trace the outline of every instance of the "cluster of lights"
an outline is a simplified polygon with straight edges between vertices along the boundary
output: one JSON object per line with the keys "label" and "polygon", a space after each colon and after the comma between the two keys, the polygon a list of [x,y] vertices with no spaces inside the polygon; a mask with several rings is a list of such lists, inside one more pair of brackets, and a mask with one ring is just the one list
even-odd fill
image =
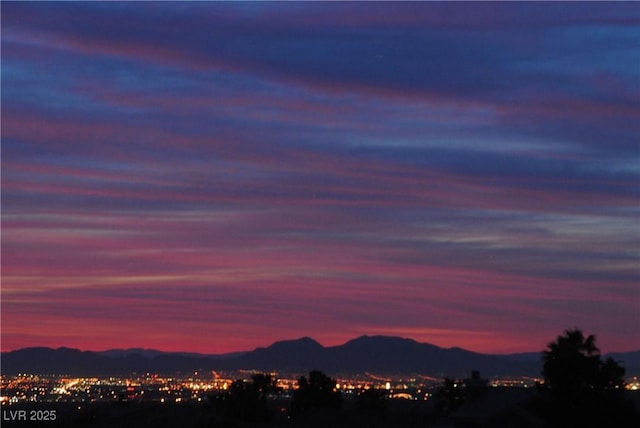
{"label": "cluster of lights", "polygon": [[[11,405],[26,401],[39,402],[69,401],[75,402],[113,401],[117,400],[124,401],[139,400],[178,403],[185,401],[203,401],[209,393],[217,391],[221,392],[228,391],[233,381],[233,377],[224,377],[213,371],[210,380],[202,379],[196,371],[192,377],[182,379],[148,374],[138,378],[75,378],[46,376],[24,375],[9,378],[2,375],[0,403]],[[415,379],[395,380],[367,375],[368,379],[341,379],[336,382],[334,389],[348,395],[356,395],[370,389],[383,390],[390,399],[428,400],[441,381],[433,378],[417,380]],[[492,387],[506,387],[527,388],[543,381],[532,378],[506,378],[494,379],[488,384]],[[271,373],[281,394],[285,394],[298,388],[297,376],[287,379],[279,378],[276,373]],[[632,391],[640,390],[640,380],[635,377],[626,383],[626,389]],[[453,387],[459,387],[463,385],[459,380]]]}
{"label": "cluster of lights", "polygon": [[490,387],[505,387],[528,388],[534,387],[538,384],[543,384],[543,380],[541,379],[526,377],[520,378],[513,378],[497,379],[493,379],[490,383]]}

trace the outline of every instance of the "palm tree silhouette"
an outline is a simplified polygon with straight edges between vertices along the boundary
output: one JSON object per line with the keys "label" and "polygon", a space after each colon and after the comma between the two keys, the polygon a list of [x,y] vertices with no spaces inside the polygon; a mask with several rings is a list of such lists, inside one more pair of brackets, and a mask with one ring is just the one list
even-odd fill
{"label": "palm tree silhouette", "polygon": [[549,343],[542,353],[543,368],[542,373],[545,380],[541,404],[549,426],[567,428],[626,427],[635,416],[633,406],[624,396],[624,379],[625,369],[610,357],[602,363],[600,352],[595,343],[595,335],[585,337],[580,329],[567,330],[553,342]]}
{"label": "palm tree silhouette", "polygon": [[543,365],[543,375],[547,386],[555,390],[569,391],[592,387],[598,384],[601,361],[599,348],[595,344],[595,335],[585,337],[581,330],[576,328],[572,330],[566,330],[564,335],[558,337],[555,342],[548,343],[548,349],[542,353]]}

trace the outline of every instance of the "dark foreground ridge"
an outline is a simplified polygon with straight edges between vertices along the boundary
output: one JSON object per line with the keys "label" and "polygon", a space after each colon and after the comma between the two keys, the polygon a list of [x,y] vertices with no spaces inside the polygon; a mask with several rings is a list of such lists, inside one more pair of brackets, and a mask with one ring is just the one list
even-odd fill
{"label": "dark foreground ridge", "polygon": [[[46,374],[65,374],[77,376],[119,375],[135,372],[139,373],[150,372],[165,374],[198,370],[237,370],[241,369],[303,373],[318,368],[334,373],[344,374],[370,372],[397,374],[416,373],[437,376],[463,376],[473,368],[491,376],[536,376],[540,374],[540,354],[491,355],[477,353],[458,348],[445,349],[434,345],[397,337],[377,336],[363,336],[339,346],[325,347],[310,338],[277,342],[267,348],[258,348],[250,352],[221,355],[204,355],[180,353],[169,353],[141,349],[94,352],[65,348],[29,348],[3,353],[1,357],[2,375],[13,375],[21,373]],[[628,375],[640,374],[640,351],[614,354],[615,360],[624,362]]]}

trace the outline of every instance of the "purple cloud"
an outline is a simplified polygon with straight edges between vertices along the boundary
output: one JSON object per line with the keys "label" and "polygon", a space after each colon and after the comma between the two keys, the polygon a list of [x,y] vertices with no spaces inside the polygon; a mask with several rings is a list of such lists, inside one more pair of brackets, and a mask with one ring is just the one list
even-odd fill
{"label": "purple cloud", "polygon": [[[245,349],[280,339],[309,334],[331,345],[363,333],[390,333],[485,351],[532,350],[508,329],[535,330],[536,350],[569,324],[595,331],[610,350],[627,350],[635,319],[638,279],[638,126],[640,78],[628,65],[640,61],[638,9],[629,4],[409,3],[341,4],[7,3],[2,13],[2,197],[2,300],[3,342],[6,349],[43,344],[98,348],[101,343],[210,352]],[[182,338],[189,329],[211,332],[212,342]],[[121,333],[133,321],[141,333],[125,342]],[[160,333],[149,320],[164,323]],[[91,338],[89,327],[104,340]]]}

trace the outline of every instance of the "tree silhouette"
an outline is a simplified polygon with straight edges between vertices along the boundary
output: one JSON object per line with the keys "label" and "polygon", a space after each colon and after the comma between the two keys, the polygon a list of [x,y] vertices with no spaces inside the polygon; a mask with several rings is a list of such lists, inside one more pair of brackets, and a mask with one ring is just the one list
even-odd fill
{"label": "tree silhouette", "polygon": [[453,379],[449,378],[445,378],[443,384],[438,389],[435,395],[435,409],[441,414],[446,415],[457,410],[459,406],[463,403],[465,398],[464,391],[461,387],[461,385]]}
{"label": "tree silhouette", "polygon": [[298,380],[298,388],[294,393],[294,398],[291,407],[291,413],[295,415],[305,411],[310,408],[342,408],[342,397],[340,392],[336,387],[336,381],[327,376],[321,371],[314,370],[310,372],[308,379],[303,376]]}
{"label": "tree silhouette", "polygon": [[543,352],[543,374],[546,385],[553,390],[565,392],[576,391],[597,386],[600,375],[600,352],[595,343],[595,336],[591,335],[585,338],[582,332],[578,329],[566,330],[564,335],[558,337],[555,342],[548,343],[548,349]]}
{"label": "tree silhouette", "polygon": [[366,411],[380,411],[384,409],[386,405],[387,396],[387,392],[388,391],[371,387],[361,391],[358,395],[358,404],[360,409]]}
{"label": "tree silhouette", "polygon": [[217,402],[221,404],[226,417],[233,419],[240,419],[252,421],[269,420],[272,416],[267,407],[266,397],[268,393],[274,389],[275,382],[269,374],[253,374],[251,382],[240,379],[233,382],[226,394],[218,397]]}
{"label": "tree silhouette", "polygon": [[542,406],[550,426],[567,428],[576,427],[630,426],[631,420],[636,416],[632,405],[624,398],[624,379],[625,369],[611,358],[603,362],[598,348],[595,343],[595,335],[585,337],[581,330],[576,328],[572,330],[567,330],[553,342],[549,343],[542,353],[544,384]]}
{"label": "tree silhouette", "polygon": [[266,395],[270,392],[275,391],[275,381],[270,374],[253,374],[252,377],[252,388],[257,395],[257,400],[262,401],[266,401]]}

